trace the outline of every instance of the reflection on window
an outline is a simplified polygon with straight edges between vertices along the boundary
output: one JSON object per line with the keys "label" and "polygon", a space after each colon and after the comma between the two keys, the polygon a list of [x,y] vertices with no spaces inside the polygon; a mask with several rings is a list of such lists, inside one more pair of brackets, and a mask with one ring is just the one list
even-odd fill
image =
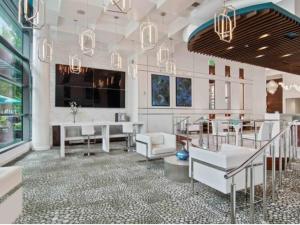
{"label": "reflection on window", "polygon": [[231,70],[230,66],[225,66],[225,77],[231,77]]}
{"label": "reflection on window", "polygon": [[[23,33],[17,24],[16,18],[12,15],[18,14],[12,10],[16,8],[14,4],[15,1],[0,1],[0,36],[2,37],[0,40],[0,153],[5,150],[13,144],[23,141],[27,141],[31,139],[31,75],[29,61],[23,53],[29,54],[30,50],[30,45],[31,37],[29,32]],[[24,46],[24,52],[23,49],[23,36],[28,37]]]}
{"label": "reflection on window", "polygon": [[210,110],[214,110],[215,108],[215,81],[213,80],[209,80],[209,108]]}
{"label": "reflection on window", "polygon": [[228,110],[231,109],[231,86],[230,82],[225,82],[225,101],[226,107]]}
{"label": "reflection on window", "polygon": [[18,142],[22,140],[22,87],[10,83],[4,80],[0,80],[0,138],[0,148],[4,147],[11,144]]}
{"label": "reflection on window", "polygon": [[[244,97],[245,87],[244,83],[241,83],[240,86],[240,109],[244,110],[245,106],[244,105]],[[245,69],[241,68],[239,70],[239,79],[244,80],[244,70]]]}
{"label": "reflection on window", "polygon": [[21,52],[22,50],[22,33],[20,29],[15,22],[11,18],[4,10],[1,6],[0,9],[0,35],[6,40],[13,46],[18,50]]}
{"label": "reflection on window", "polygon": [[245,88],[244,83],[241,83],[240,86],[240,109],[244,110],[245,106],[244,105],[244,93],[245,89],[244,91]]}

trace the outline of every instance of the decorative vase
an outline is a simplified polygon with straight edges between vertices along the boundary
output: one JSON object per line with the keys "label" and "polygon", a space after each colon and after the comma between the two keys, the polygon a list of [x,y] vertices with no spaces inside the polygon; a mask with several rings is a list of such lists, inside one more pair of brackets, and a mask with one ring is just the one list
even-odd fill
{"label": "decorative vase", "polygon": [[188,159],[189,157],[189,152],[185,149],[178,151],[176,154],[177,159],[181,160],[185,160],[184,161]]}

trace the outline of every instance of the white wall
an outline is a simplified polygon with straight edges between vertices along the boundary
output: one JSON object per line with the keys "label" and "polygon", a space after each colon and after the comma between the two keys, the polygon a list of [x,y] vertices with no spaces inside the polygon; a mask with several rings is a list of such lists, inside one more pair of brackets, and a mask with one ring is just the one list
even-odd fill
{"label": "white wall", "polygon": [[[50,123],[67,122],[71,122],[73,118],[68,107],[55,107],[55,75],[56,71],[55,64],[69,64],[68,60],[70,48],[74,47],[79,54],[79,46],[75,43],[69,40],[66,41],[60,41],[55,43],[55,57],[50,67]],[[126,76],[126,108],[121,109],[93,108],[80,108],[79,112],[76,118],[76,121],[105,121],[103,120],[111,121],[115,121],[115,113],[120,112],[124,112],[128,113],[132,117],[134,117],[134,113],[132,109],[134,108],[133,97],[134,93],[132,90],[134,89],[135,83],[130,77]],[[110,64],[110,55],[106,52],[100,49],[96,49],[94,57],[83,56],[82,60],[82,66],[87,67],[105,69],[111,69]],[[123,61],[123,67],[122,71],[127,71],[126,58]]]}
{"label": "white wall", "polygon": [[[208,75],[208,63],[209,57],[188,52],[185,44],[176,47],[175,59],[177,66],[177,76],[170,75],[170,107],[152,107],[151,102],[151,74],[169,75],[161,71],[156,65],[156,60],[154,53],[146,55],[139,58],[139,119],[146,124],[147,131],[152,132],[159,131],[172,132],[173,128],[173,117],[182,116],[191,116],[195,119],[205,114],[216,114],[217,117],[224,117],[225,113],[235,114],[264,115],[266,109],[265,76],[265,69],[258,67],[231,61],[214,58],[216,65],[216,76]],[[175,94],[175,76],[184,77],[188,77],[192,78],[192,107],[176,107]],[[216,110],[209,110],[209,96],[208,98],[209,79],[214,79],[216,87]],[[226,110],[225,97],[225,81],[231,81],[231,110]],[[241,111],[240,104],[240,84],[245,83],[245,109]],[[231,78],[225,78],[225,65],[231,66]],[[245,80],[239,80],[239,68],[243,68],[245,72]]]}

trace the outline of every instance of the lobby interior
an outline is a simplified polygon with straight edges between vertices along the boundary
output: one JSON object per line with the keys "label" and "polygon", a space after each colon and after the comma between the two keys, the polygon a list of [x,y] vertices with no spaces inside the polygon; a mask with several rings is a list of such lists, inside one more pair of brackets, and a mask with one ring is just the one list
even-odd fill
{"label": "lobby interior", "polygon": [[293,0],[67,0],[1,0],[0,5],[0,223],[94,224],[188,224],[300,223],[300,121],[300,5],[300,1]]}

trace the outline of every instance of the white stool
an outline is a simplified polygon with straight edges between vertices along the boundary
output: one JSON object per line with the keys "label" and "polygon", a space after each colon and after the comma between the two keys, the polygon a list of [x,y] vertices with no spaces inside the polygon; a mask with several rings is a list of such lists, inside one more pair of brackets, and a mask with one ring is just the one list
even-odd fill
{"label": "white stool", "polygon": [[127,145],[127,150],[130,151],[130,149],[132,146],[132,140],[134,133],[134,127],[133,123],[123,123],[122,128],[122,132],[125,134],[127,134],[127,143],[126,147]]}
{"label": "white stool", "polygon": [[87,154],[89,157],[90,153],[90,137],[95,135],[95,130],[93,125],[83,125],[85,126],[81,126],[81,135],[83,136],[87,136],[88,138],[88,152]]}

